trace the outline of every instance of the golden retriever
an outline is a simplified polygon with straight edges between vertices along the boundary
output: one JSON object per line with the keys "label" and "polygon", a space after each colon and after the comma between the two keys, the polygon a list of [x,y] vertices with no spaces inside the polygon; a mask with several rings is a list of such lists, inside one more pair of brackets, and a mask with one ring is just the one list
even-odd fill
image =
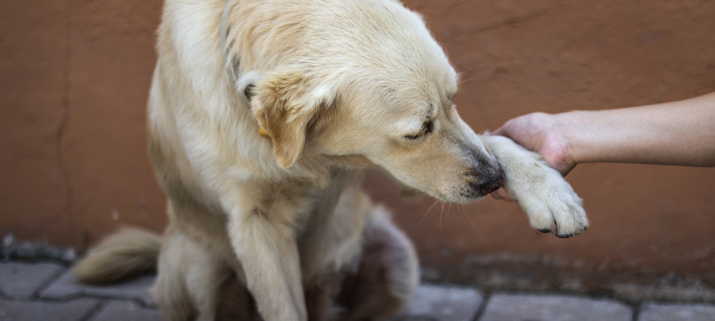
{"label": "golden retriever", "polygon": [[108,239],[75,268],[75,275],[87,282],[108,282],[140,269],[151,268],[158,255],[158,276],[152,292],[165,320],[211,320],[230,317],[259,318],[270,321],[355,320],[376,318],[396,311],[410,297],[418,283],[418,264],[412,244],[391,222],[385,210],[372,204],[360,187],[361,168],[379,167],[406,185],[446,202],[472,202],[502,186],[520,203],[534,228],[565,238],[582,232],[589,225],[580,200],[567,182],[536,155],[503,137],[476,135],[459,116],[452,101],[457,89],[458,78],[442,49],[431,36],[421,17],[394,0],[166,0],[158,36],[158,57],[148,106],[150,153],[159,182],[168,196],[170,223],[162,239],[144,232],[129,229]]}

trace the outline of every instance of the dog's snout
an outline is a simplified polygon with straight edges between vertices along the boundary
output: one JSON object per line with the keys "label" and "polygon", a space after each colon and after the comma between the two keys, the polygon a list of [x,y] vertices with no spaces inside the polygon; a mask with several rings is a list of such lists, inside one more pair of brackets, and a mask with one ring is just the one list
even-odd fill
{"label": "dog's snout", "polygon": [[502,187],[504,180],[504,174],[503,170],[498,166],[496,171],[490,173],[490,176],[484,178],[487,178],[481,182],[479,186],[480,192],[485,195],[495,191]]}
{"label": "dog's snout", "polygon": [[487,165],[480,168],[476,168],[468,172],[466,176],[468,182],[467,195],[462,194],[463,198],[465,196],[472,198],[484,196],[497,190],[503,186],[505,178],[505,174],[499,165],[491,166]]}

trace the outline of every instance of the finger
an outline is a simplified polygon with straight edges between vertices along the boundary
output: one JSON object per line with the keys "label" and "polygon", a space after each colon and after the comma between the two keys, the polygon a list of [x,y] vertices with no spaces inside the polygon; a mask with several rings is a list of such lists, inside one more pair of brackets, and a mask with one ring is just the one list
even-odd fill
{"label": "finger", "polygon": [[512,121],[509,121],[503,125],[499,128],[492,132],[491,135],[497,135],[506,137],[511,138],[510,133],[511,132],[510,127],[510,122]]}
{"label": "finger", "polygon": [[549,166],[550,166],[556,170],[564,177],[567,175],[575,168],[576,164],[574,163],[568,163],[562,162],[564,163],[553,165],[549,164]]}
{"label": "finger", "polygon": [[514,119],[511,119],[507,121],[501,126],[493,132],[492,131],[492,135],[500,135],[502,136],[509,137],[510,128],[512,128],[514,123]]}
{"label": "finger", "polygon": [[558,169],[557,169],[561,174],[564,177],[569,174],[571,170],[572,171],[575,166],[575,165],[567,167]]}

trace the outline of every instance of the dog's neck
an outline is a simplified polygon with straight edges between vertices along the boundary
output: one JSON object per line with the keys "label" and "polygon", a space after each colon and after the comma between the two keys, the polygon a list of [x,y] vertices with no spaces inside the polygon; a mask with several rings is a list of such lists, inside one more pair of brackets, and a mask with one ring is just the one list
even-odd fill
{"label": "dog's neck", "polygon": [[227,25],[227,20],[233,0],[227,0],[226,4],[222,13],[220,24],[220,44],[221,50],[224,60],[224,65],[227,70],[232,82],[236,80],[238,75],[235,74],[237,71],[233,69],[229,61],[228,56],[228,49],[227,40],[228,32]]}
{"label": "dog's neck", "polygon": [[[236,81],[239,77],[238,72],[230,62],[227,42],[228,32],[227,20],[232,6],[233,0],[227,0],[226,4],[222,13],[219,29],[220,41],[220,46],[224,62],[224,67],[234,88],[237,86]],[[253,85],[245,85],[246,89],[246,94],[247,101],[244,102],[250,111],[250,96],[248,92]],[[262,136],[270,139],[270,137],[264,129],[259,126],[258,133]],[[240,81],[239,82],[239,87],[242,87]]]}

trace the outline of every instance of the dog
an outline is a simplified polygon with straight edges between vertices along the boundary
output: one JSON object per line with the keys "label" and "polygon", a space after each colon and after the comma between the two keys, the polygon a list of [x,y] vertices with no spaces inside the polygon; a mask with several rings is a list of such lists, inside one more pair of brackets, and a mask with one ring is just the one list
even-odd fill
{"label": "dog", "polygon": [[136,230],[125,230],[103,242],[73,270],[81,281],[97,283],[113,281],[141,270],[158,268],[158,277],[151,292],[165,320],[210,320],[232,318],[291,321],[375,319],[396,312],[414,292],[419,280],[417,259],[410,241],[393,225],[385,208],[374,205],[360,188],[362,168],[380,168],[403,184],[446,202],[473,202],[502,187],[521,204],[533,228],[565,238],[582,233],[589,225],[579,197],[565,180],[538,156],[504,137],[476,134],[459,116],[453,101],[459,77],[419,16],[395,0],[166,0],[158,33],[158,60],[153,76],[148,107],[149,152],[159,181],[168,198],[170,223],[163,237]]}

